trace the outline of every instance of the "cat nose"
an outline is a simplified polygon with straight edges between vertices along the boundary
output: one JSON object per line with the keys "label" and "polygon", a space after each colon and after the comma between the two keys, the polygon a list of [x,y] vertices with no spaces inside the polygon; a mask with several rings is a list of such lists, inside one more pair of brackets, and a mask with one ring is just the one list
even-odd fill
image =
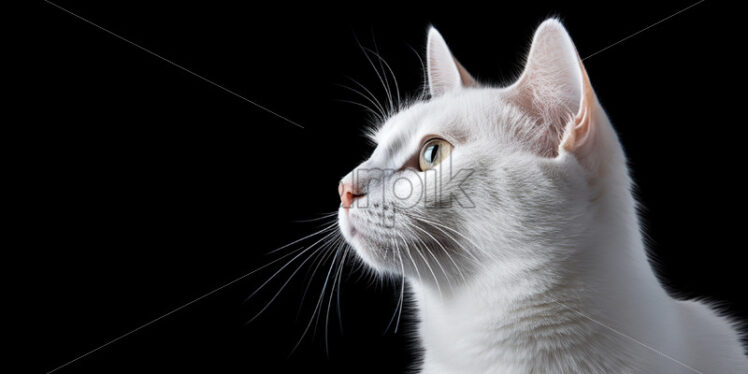
{"label": "cat nose", "polygon": [[366,194],[359,193],[361,192],[350,183],[340,183],[338,189],[338,190],[343,208],[348,209],[353,204],[354,200],[365,195]]}

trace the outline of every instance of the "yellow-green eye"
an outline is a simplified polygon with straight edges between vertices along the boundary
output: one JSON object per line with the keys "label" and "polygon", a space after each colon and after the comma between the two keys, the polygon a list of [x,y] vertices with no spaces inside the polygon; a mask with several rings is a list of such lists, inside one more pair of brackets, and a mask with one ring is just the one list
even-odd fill
{"label": "yellow-green eye", "polygon": [[420,152],[419,159],[419,166],[421,171],[425,171],[431,169],[448,157],[452,150],[452,145],[445,140],[437,138],[425,143]]}

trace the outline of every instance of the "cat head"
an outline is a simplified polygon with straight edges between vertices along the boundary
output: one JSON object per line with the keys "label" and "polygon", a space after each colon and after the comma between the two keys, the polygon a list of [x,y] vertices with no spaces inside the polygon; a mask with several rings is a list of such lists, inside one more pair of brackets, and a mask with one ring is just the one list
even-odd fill
{"label": "cat head", "polygon": [[339,229],[361,259],[373,269],[382,273],[402,274],[420,283],[443,288],[456,285],[481,271],[515,272],[543,267],[570,258],[593,217],[591,212],[615,169],[626,168],[620,146],[598,102],[573,42],[559,20],[550,19],[541,24],[535,33],[523,73],[508,87],[493,87],[478,83],[452,55],[441,35],[434,27],[428,32],[427,67],[430,99],[414,103],[388,118],[372,136],[377,145],[371,156],[342,179],[339,188],[342,203],[338,213]]}

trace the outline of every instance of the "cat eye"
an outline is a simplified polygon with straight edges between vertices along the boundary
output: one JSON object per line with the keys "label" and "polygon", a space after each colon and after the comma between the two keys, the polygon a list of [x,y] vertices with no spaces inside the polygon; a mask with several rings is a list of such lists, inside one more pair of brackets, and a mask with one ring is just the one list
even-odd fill
{"label": "cat eye", "polygon": [[436,138],[428,141],[423,145],[419,155],[419,166],[421,171],[425,171],[433,168],[449,156],[453,148],[450,143],[443,139]]}

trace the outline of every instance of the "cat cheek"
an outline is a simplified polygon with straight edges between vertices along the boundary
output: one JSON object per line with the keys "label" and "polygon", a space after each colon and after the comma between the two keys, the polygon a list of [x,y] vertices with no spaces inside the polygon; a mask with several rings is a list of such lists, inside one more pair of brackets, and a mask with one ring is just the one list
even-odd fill
{"label": "cat cheek", "polygon": [[404,209],[412,208],[419,204],[423,199],[425,183],[421,179],[421,175],[413,170],[406,170],[392,182],[388,198],[392,200],[393,205],[399,208]]}

